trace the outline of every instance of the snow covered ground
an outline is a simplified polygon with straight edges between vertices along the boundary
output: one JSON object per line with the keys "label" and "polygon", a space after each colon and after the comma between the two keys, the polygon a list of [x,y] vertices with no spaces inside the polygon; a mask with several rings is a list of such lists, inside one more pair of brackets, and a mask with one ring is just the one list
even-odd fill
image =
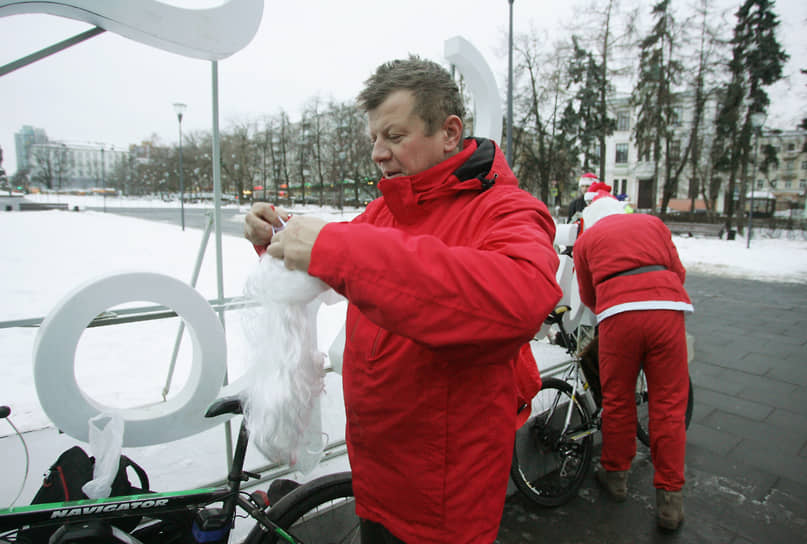
{"label": "snow covered ground", "polygon": [[[0,261],[0,322],[46,316],[67,294],[86,281],[122,271],[152,271],[189,282],[203,233],[199,230],[98,212],[0,212],[2,243]],[[110,406],[125,408],[160,401],[179,321],[174,319],[89,329],[82,335],[76,355],[76,380],[88,396]],[[774,281],[807,283],[807,242],[801,234],[796,240],[755,230],[762,237],[753,239],[749,250],[744,239],[733,241],[674,237],[675,242],[688,272]],[[39,476],[61,451],[77,441],[55,431],[40,406],[33,381],[32,356],[37,327],[0,328],[3,376],[0,386],[0,404],[11,406],[13,422],[24,431],[42,430],[29,435],[40,455],[32,460],[32,474],[19,503],[27,503],[39,484]],[[221,429],[214,429],[194,438],[127,451],[129,455],[145,465],[159,490],[179,489],[216,480],[224,475]],[[252,246],[241,238],[223,235],[224,297],[240,296],[248,273],[257,262]],[[331,372],[327,380],[322,424],[331,442],[343,438],[344,417],[339,377]],[[0,507],[9,504],[20,484],[21,452],[11,436],[0,439],[0,465],[13,464],[12,478],[3,477],[0,487]],[[237,310],[226,314],[226,328],[229,380],[233,381],[245,371],[241,364],[245,348]],[[344,303],[321,310],[318,322],[320,347],[325,352],[344,320]],[[217,291],[214,243],[210,240],[196,288],[207,299],[215,299]],[[187,378],[191,350],[186,337],[178,355],[177,371],[168,399],[175,395]],[[101,205],[101,197],[57,197],[73,206]],[[333,209],[306,209],[331,221],[349,218]],[[265,462],[256,451],[247,460],[255,467]],[[7,424],[0,421],[0,437],[12,433]],[[161,206],[169,204],[149,201],[140,205]],[[108,208],[120,202],[108,197]],[[232,220],[243,222],[243,213]]]}

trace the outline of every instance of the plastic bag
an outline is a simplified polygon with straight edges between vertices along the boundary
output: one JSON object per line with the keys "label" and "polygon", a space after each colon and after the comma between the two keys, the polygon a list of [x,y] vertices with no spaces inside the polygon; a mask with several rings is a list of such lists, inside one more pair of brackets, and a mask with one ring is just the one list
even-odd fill
{"label": "plastic bag", "polygon": [[111,493],[112,484],[118,472],[120,460],[124,429],[124,420],[118,415],[102,414],[89,419],[89,438],[90,450],[95,459],[93,474],[93,479],[82,486],[82,491],[91,499],[108,498]]}

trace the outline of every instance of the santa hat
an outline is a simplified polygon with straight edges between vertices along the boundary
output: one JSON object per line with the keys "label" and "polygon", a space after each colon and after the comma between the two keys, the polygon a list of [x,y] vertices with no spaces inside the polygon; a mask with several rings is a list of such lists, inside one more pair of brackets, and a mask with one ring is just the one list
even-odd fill
{"label": "santa hat", "polygon": [[607,191],[601,190],[596,193],[594,198],[588,206],[582,211],[583,229],[589,229],[597,222],[604,217],[611,215],[628,213],[625,209],[625,203],[618,200]]}
{"label": "santa hat", "polygon": [[611,196],[612,187],[602,182],[597,181],[592,184],[584,195],[585,202],[591,202],[595,199],[602,195],[599,193],[603,193],[604,195]]}
{"label": "santa hat", "polygon": [[599,181],[597,177],[592,173],[585,173],[579,178],[578,183],[578,187],[581,188],[584,186],[589,186]]}

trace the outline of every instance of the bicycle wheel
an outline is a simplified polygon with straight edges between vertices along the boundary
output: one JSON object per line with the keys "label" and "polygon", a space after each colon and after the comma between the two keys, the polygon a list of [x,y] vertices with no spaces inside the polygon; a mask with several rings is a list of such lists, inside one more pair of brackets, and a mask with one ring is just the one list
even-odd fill
{"label": "bicycle wheel", "polygon": [[[309,543],[323,543],[336,544],[360,542],[359,519],[355,512],[351,473],[343,472],[315,479],[297,488],[286,495],[268,510],[267,514],[277,525],[302,542]],[[282,541],[275,535],[267,534],[259,541],[263,544],[273,544]]]}
{"label": "bicycle wheel", "polygon": [[[545,378],[541,389],[532,404],[534,415],[517,431],[514,449],[511,476],[518,489],[533,502],[546,507],[560,506],[575,496],[587,473],[591,462],[593,443],[591,418],[577,398],[572,399],[572,387],[564,381],[553,378]],[[572,411],[569,426],[563,431],[564,424],[570,407]]]}
{"label": "bicycle wheel", "polygon": [[[637,382],[636,393],[637,419],[637,437],[645,446],[650,447],[649,426],[649,410],[647,384],[646,378],[644,373],[641,369],[639,375]],[[687,405],[685,415],[685,427],[688,429],[691,420],[694,402],[694,396],[692,384],[690,376]]]}

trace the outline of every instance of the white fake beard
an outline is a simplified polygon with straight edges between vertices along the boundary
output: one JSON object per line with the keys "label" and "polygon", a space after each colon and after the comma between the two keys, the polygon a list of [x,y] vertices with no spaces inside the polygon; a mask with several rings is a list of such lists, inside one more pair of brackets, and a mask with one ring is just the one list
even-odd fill
{"label": "white fake beard", "polygon": [[250,384],[241,395],[247,427],[254,444],[271,461],[290,465],[305,473],[313,469],[321,457],[325,444],[321,430],[320,396],[324,389],[324,354],[317,350],[316,316],[323,295],[329,288],[324,282],[301,271],[289,271],[281,261],[264,254],[247,279],[244,294],[260,304],[244,313],[243,326],[248,343],[247,350]]}

